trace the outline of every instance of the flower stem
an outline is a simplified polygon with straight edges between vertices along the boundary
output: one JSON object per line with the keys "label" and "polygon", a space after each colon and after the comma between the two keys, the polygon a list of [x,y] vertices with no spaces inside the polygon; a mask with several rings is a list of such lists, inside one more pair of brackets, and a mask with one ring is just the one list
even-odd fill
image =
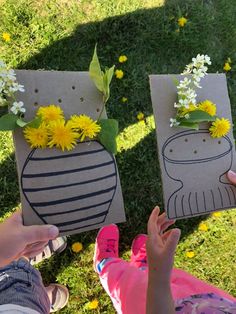
{"label": "flower stem", "polygon": [[105,98],[104,100],[104,95],[103,97],[102,108],[98,117],[97,119],[98,123],[100,119],[104,110],[106,103]]}

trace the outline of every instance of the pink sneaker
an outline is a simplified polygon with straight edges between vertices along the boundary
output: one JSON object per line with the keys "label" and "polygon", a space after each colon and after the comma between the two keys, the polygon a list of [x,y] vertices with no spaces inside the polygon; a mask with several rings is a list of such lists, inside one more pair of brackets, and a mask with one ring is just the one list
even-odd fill
{"label": "pink sneaker", "polygon": [[134,239],[132,243],[131,250],[131,263],[133,263],[136,267],[140,268],[141,267],[147,267],[147,263],[146,248],[147,235],[143,234],[138,234]]}
{"label": "pink sneaker", "polygon": [[100,261],[104,259],[113,257],[118,258],[119,256],[118,248],[119,242],[119,231],[118,227],[114,224],[112,224],[101,228],[99,231],[96,239],[94,257],[93,261],[94,263],[94,268],[97,273],[97,265]]}

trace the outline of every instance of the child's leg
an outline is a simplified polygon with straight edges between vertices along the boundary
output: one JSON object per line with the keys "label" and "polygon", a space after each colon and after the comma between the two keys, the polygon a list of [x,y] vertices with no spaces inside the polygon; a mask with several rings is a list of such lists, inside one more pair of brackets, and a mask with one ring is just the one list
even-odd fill
{"label": "child's leg", "polygon": [[107,293],[110,297],[116,310],[120,314],[145,314],[146,300],[147,278],[147,271],[142,270],[127,262],[119,258],[110,258],[105,264],[99,274],[100,280],[103,286]]}
{"label": "child's leg", "polygon": [[174,299],[179,299],[187,297],[195,294],[214,293],[230,300],[236,301],[236,298],[235,298],[226,292],[197,278],[186,272],[182,270],[178,269],[173,269],[172,274],[171,282],[172,292]]}
{"label": "child's leg", "polygon": [[67,303],[69,295],[67,288],[58,284],[51,284],[47,287],[44,287],[40,272],[33,267],[28,260],[24,258],[21,258],[17,261],[15,261],[4,267],[0,268],[0,305],[13,304],[34,310],[40,313],[46,314],[52,312],[57,311],[64,307]]}
{"label": "child's leg", "polygon": [[[177,269],[173,269],[172,273],[171,282],[172,295],[175,300],[187,297],[191,295],[198,294],[210,293],[214,293],[225,298],[235,301],[235,298],[226,292],[203,281],[198,279],[190,274],[184,271]],[[146,245],[147,235],[138,235],[134,240],[132,246],[131,253],[132,251],[131,258],[132,263],[137,266],[135,267],[140,267],[145,268],[145,264],[147,263],[146,256]]]}
{"label": "child's leg", "polygon": [[117,225],[110,225],[102,228],[97,235],[95,248],[94,261],[94,266],[95,270],[99,275],[101,283],[111,299],[117,312],[121,314],[145,314],[145,307],[147,283],[147,272],[139,269],[133,265],[123,260],[118,257],[119,231]]}
{"label": "child's leg", "polygon": [[[98,273],[102,284],[112,301],[116,310],[120,314],[145,314],[146,310],[146,295],[148,279],[146,265],[146,239],[144,235],[136,237],[132,245],[132,263],[129,263],[118,258],[118,245],[119,237],[118,228],[114,225],[105,227],[100,230],[96,240],[94,263],[95,269]],[[217,294],[233,300],[234,298],[225,292],[210,285],[198,279],[183,271],[176,269],[172,271],[171,286],[173,297],[175,299],[180,299],[195,294],[199,294],[213,292]]]}
{"label": "child's leg", "polygon": [[0,269],[0,304],[13,304],[32,309],[41,313],[50,313],[50,302],[46,291],[43,285],[41,276],[39,272],[31,266],[29,262],[26,259],[22,258],[17,261],[15,261],[8,265]]}
{"label": "child's leg", "polygon": [[[147,278],[147,270],[143,270],[133,265],[118,258],[113,258],[107,261],[99,274],[100,280],[104,288],[110,297],[118,314],[131,314],[129,313],[145,314],[146,302]],[[224,291],[198,279],[191,275],[179,269],[173,269],[171,281],[171,286],[172,294],[174,299],[182,299],[191,295],[208,293],[212,292],[227,299],[235,301],[235,298]]]}

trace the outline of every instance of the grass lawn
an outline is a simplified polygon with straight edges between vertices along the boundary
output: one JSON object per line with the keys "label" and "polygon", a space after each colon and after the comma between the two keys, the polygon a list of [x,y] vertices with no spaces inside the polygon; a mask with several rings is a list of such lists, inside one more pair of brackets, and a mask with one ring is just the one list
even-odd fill
{"label": "grass lawn", "polygon": [[[0,0],[0,35],[7,31],[11,36],[9,43],[0,38],[0,58],[7,62],[11,67],[23,69],[70,70],[88,70],[95,43],[98,43],[98,54],[102,63],[110,66],[114,64],[125,72],[122,80],[113,79],[108,110],[109,116],[120,120],[120,133],[118,139],[119,150],[117,159],[126,209],[127,222],[120,225],[121,236],[120,245],[122,258],[128,259],[131,240],[137,233],[145,233],[147,220],[151,211],[155,204],[162,205],[162,197],[159,166],[157,158],[155,133],[149,89],[148,75],[152,73],[180,73],[184,67],[198,53],[208,54],[212,60],[211,72],[223,72],[224,63],[229,56],[232,61],[232,69],[227,74],[229,92],[232,106],[233,119],[235,119],[236,109],[236,13],[235,0],[82,0],[32,0]],[[220,217],[208,216],[179,221],[176,225],[183,230],[175,261],[177,266],[223,289],[236,296],[236,210],[221,212]],[[92,267],[92,260],[96,230],[88,233],[70,237],[67,251],[39,265],[45,283],[57,281],[68,286],[71,295],[69,305],[60,313],[83,313],[92,312],[87,309],[87,303],[97,298],[99,305],[94,313],[115,313],[112,304],[104,292]],[[0,133],[0,216],[3,221],[20,203],[13,145],[10,133]],[[83,243],[83,250],[77,254],[72,252],[71,245],[77,241]],[[178,28],[177,19],[182,16],[187,18],[187,24],[182,28]],[[202,220],[208,226],[208,231],[198,231],[198,225]],[[136,117],[139,112],[143,112],[147,122],[138,122]],[[125,64],[119,64],[118,57],[123,54],[129,58]],[[186,257],[187,251],[193,251],[196,255],[192,258]],[[127,97],[129,101],[122,103],[121,97]]]}

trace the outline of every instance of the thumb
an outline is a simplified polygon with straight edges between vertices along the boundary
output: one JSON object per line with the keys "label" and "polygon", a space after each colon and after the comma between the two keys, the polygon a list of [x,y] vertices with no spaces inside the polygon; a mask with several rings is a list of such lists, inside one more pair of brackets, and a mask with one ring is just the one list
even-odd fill
{"label": "thumb", "polygon": [[174,256],[176,249],[177,246],[180,238],[181,232],[181,230],[176,228],[174,229],[172,229],[170,234],[166,242],[166,248],[168,252],[169,255]]}
{"label": "thumb", "polygon": [[22,214],[21,210],[18,210],[16,211],[7,219],[8,223],[16,225],[22,225],[23,223]]}
{"label": "thumb", "polygon": [[230,170],[229,170],[227,174],[227,177],[230,182],[235,185],[236,185],[236,173]]}
{"label": "thumb", "polygon": [[23,235],[26,242],[28,244],[41,241],[48,241],[57,237],[59,233],[59,231],[57,227],[53,225],[33,225],[31,226],[24,226],[23,229]]}

